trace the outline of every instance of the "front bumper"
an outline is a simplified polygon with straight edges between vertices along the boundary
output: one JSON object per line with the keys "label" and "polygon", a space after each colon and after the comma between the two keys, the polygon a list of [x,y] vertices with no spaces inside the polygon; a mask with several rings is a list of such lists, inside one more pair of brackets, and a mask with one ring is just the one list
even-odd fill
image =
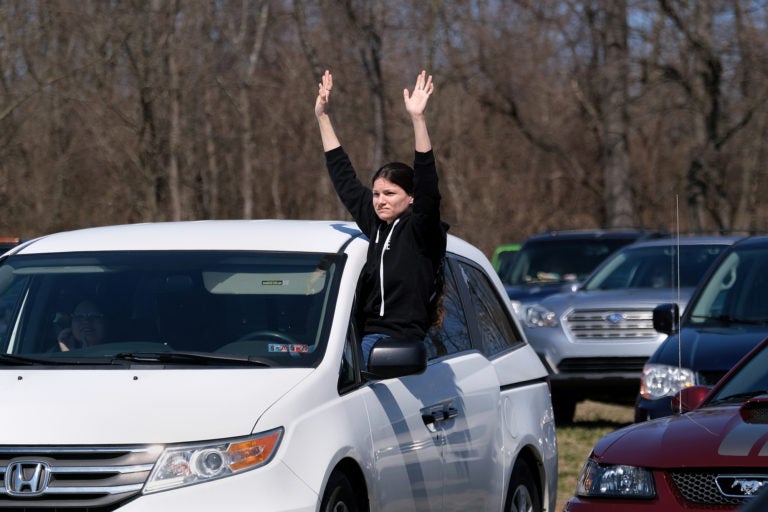
{"label": "front bumper", "polygon": [[652,499],[587,498],[575,496],[569,500],[563,508],[563,512],[698,512],[717,510],[724,511],[742,510],[749,504],[764,497],[758,497],[743,495],[739,497],[725,495],[718,489],[712,475],[719,472],[710,468],[697,469],[685,468],[666,471],[654,469],[653,474],[656,488],[656,497]]}
{"label": "front bumper", "polygon": [[238,475],[196,485],[140,496],[116,510],[123,512],[148,512],[184,510],[189,511],[200,511],[225,510],[229,512],[252,512],[256,510],[264,510],[284,512],[313,512],[317,509],[320,497],[283,464],[276,460],[267,465]]}

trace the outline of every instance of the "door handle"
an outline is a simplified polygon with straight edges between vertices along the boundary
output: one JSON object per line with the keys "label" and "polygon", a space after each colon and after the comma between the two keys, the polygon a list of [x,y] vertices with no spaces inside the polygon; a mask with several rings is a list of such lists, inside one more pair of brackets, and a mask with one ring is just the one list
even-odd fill
{"label": "door handle", "polygon": [[443,410],[443,420],[446,420],[454,418],[458,416],[458,410],[454,407],[446,406]]}
{"label": "door handle", "polygon": [[458,416],[458,410],[454,407],[453,407],[447,405],[425,410],[422,413],[422,419],[426,425],[428,425],[452,419]]}

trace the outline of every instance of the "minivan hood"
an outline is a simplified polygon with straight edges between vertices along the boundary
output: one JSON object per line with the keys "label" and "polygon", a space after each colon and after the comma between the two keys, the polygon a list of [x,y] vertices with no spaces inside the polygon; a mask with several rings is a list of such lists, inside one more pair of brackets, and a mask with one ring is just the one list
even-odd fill
{"label": "minivan hood", "polygon": [[768,326],[740,325],[734,325],[719,327],[696,328],[684,327],[682,331],[682,347],[678,348],[678,337],[674,335],[667,338],[659,347],[649,362],[661,364],[677,365],[679,356],[682,355],[681,365],[699,371],[727,371],[748,352],[768,336]]}
{"label": "minivan hood", "polygon": [[134,370],[61,370],[28,370],[8,369],[0,372],[0,409],[4,414],[1,445],[134,444],[185,442],[226,438],[250,434],[261,414],[314,370],[310,369],[231,368],[227,369],[156,369]]}

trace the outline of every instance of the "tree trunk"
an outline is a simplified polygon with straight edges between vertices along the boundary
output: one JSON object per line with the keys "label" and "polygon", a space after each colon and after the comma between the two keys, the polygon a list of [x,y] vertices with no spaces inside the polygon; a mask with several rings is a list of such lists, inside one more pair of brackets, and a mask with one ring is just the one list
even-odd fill
{"label": "tree trunk", "polygon": [[610,227],[625,227],[634,225],[634,207],[631,183],[630,162],[628,143],[627,84],[629,69],[629,58],[627,42],[627,0],[602,0],[605,18],[604,41],[605,62],[603,66],[604,80],[604,90],[601,95],[602,107],[602,160],[605,185],[605,201],[607,222]]}

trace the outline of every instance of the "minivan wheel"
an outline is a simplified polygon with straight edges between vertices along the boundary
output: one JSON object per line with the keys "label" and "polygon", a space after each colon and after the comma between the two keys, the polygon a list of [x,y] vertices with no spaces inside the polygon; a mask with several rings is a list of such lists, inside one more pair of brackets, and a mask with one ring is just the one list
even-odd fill
{"label": "minivan wheel", "polygon": [[323,495],[320,510],[322,512],[359,512],[356,497],[349,479],[342,473],[338,472],[334,472],[329,479],[328,483]]}
{"label": "minivan wheel", "polygon": [[528,464],[521,460],[518,460],[513,468],[505,512],[541,512],[541,504],[537,486]]}

